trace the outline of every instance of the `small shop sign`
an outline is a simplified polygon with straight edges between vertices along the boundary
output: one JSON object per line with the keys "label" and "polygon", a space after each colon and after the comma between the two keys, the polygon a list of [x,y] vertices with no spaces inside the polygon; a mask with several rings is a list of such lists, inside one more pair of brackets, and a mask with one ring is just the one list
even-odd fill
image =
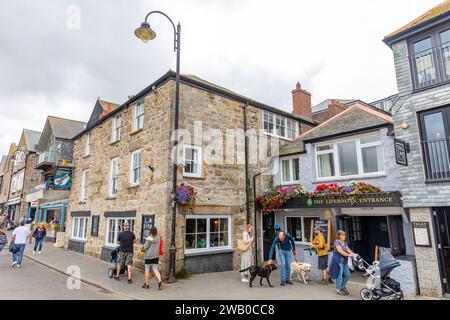
{"label": "small shop sign", "polygon": [[407,144],[403,141],[398,139],[394,139],[395,150],[396,162],[399,165],[404,166],[408,166],[407,152],[408,152],[407,148]]}
{"label": "small shop sign", "polygon": [[142,245],[145,241],[145,238],[149,236],[150,234],[151,229],[154,225],[154,223],[155,215],[143,215],[142,218],[141,237],[141,241]]}
{"label": "small shop sign", "polygon": [[428,248],[432,247],[431,240],[430,226],[429,222],[412,222],[412,226],[414,239],[414,243],[416,247],[428,247]]}
{"label": "small shop sign", "polygon": [[62,168],[58,168],[57,170],[56,168],[54,183],[54,188],[58,190],[70,190],[71,186],[72,174],[72,169]]}

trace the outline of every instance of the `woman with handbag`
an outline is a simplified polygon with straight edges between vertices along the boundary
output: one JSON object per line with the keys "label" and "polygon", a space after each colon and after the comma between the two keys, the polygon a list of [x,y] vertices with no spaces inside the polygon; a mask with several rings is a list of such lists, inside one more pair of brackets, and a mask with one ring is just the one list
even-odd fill
{"label": "woman with handbag", "polygon": [[158,280],[158,289],[162,291],[162,281],[160,272],[158,270],[159,256],[163,255],[163,243],[161,238],[156,227],[152,227],[150,231],[150,235],[145,239],[145,243],[143,249],[142,247],[142,252],[144,252],[145,268],[145,282],[142,288],[149,289],[150,279],[150,269]]}
{"label": "woman with handbag", "polygon": [[[253,265],[253,245],[254,239],[252,236],[253,226],[250,224],[248,224],[245,231],[243,232],[242,237],[238,242],[238,246],[241,253],[241,270],[247,269]],[[241,272],[242,278],[241,282],[249,282],[249,271]]]}

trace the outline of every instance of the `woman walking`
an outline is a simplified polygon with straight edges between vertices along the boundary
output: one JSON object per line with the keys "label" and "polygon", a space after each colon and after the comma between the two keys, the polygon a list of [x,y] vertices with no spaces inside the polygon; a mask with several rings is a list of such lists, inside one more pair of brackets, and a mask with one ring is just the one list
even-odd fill
{"label": "woman walking", "polygon": [[336,280],[336,289],[338,295],[350,295],[346,287],[348,281],[350,277],[350,272],[348,264],[348,259],[353,252],[348,246],[345,240],[346,238],[346,233],[340,229],[337,233],[337,238],[334,244],[334,248],[333,257],[330,266],[330,276]]}
{"label": "woman walking", "polygon": [[158,269],[159,258],[161,250],[161,243],[162,241],[159,235],[156,227],[152,227],[150,231],[150,235],[145,239],[145,243],[143,248],[145,263],[145,284],[141,287],[149,290],[150,278],[150,268],[158,281],[158,289],[162,291],[162,282],[160,273]]}
{"label": "woman walking", "polygon": [[2,227],[0,227],[0,252],[2,252],[3,248],[7,245],[8,241],[7,236]]}
{"label": "woman walking", "polygon": [[41,254],[43,242],[46,236],[46,230],[43,223],[40,223],[38,227],[34,230],[33,235],[33,236],[35,239],[35,243],[33,253],[34,255],[38,249],[38,254]]}
{"label": "woman walking", "polygon": [[[253,245],[254,239],[252,236],[253,227],[251,224],[247,224],[246,229],[243,233],[242,236],[242,240],[243,244],[247,246],[246,250],[241,252],[241,269],[239,270],[244,270],[250,268],[253,264]],[[249,282],[249,271],[246,271],[241,273],[242,277],[242,282]]]}

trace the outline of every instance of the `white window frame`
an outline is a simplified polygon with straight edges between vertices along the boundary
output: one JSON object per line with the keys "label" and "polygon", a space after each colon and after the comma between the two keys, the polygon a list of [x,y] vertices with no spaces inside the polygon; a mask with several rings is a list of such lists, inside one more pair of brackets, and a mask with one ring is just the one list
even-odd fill
{"label": "white window frame", "polygon": [[[287,232],[291,232],[290,231],[288,228],[288,224],[287,222],[288,218],[297,218],[301,219],[302,231],[302,239],[305,239],[305,218],[307,219],[309,219],[307,218],[320,220],[322,218],[319,216],[298,216],[290,215],[284,217],[285,223],[285,228]],[[295,243],[298,245],[311,245],[311,243],[309,242],[300,241],[296,241],[296,236],[291,234],[291,235],[294,239]]]}
{"label": "white window frame", "polygon": [[25,158],[26,158],[25,152],[21,151],[17,151],[15,155],[14,166],[17,166],[25,162]]}
{"label": "white window frame", "polygon": [[115,142],[120,141],[121,136],[122,122],[122,116],[121,114],[117,114],[113,119],[112,134],[111,142]]}
{"label": "white window frame", "polygon": [[186,165],[186,151],[188,148],[196,151],[198,155],[197,172],[199,173],[193,173],[187,172],[183,169],[183,175],[184,177],[197,178],[201,178],[203,175],[203,171],[202,165],[203,167],[202,147],[201,146],[191,145],[184,145],[183,148],[183,160]]}
{"label": "white window frame", "polygon": [[81,188],[80,201],[83,202],[87,202],[89,193],[89,170],[84,170],[82,173],[82,183]]}
{"label": "white window frame", "polygon": [[[290,157],[280,158],[280,164],[279,162],[280,170],[280,177],[281,185],[288,185],[299,184],[300,182],[300,160],[298,156],[294,156]],[[284,176],[284,170],[283,161],[289,161],[289,165],[291,172],[290,180],[289,181],[285,181],[283,180]],[[298,175],[299,179],[297,180],[293,180],[293,174],[295,169],[294,166],[294,160],[298,160],[299,162]]]}
{"label": "white window frame", "polygon": [[[116,217],[112,218],[106,218],[106,226],[105,241],[105,245],[109,247],[115,248],[117,246],[118,236],[119,234],[117,226],[118,226],[120,220],[124,220],[124,224],[126,222],[130,224],[130,231],[134,232],[135,224],[136,224],[136,220],[135,218],[123,217]],[[114,241],[113,243],[109,242],[110,226],[110,221],[113,221],[111,220],[115,221],[115,226]]]}
{"label": "white window frame", "polygon": [[[71,239],[83,241],[87,241],[87,229],[89,218],[90,217],[74,217],[73,216],[72,221]],[[80,229],[81,225],[82,227],[81,222],[83,222],[83,229]]]}
{"label": "white window frame", "polygon": [[[139,185],[140,184],[142,169],[142,150],[140,149],[131,153],[130,173],[129,180],[130,185],[135,186]],[[139,152],[140,156],[139,166],[135,167],[134,166],[134,158],[136,154],[138,154]],[[135,169],[139,169],[139,176],[137,180],[136,182],[135,180],[135,174],[134,176]]]}
{"label": "white window frame", "polygon": [[[233,240],[232,233],[232,216],[228,215],[190,215],[186,217],[186,220],[191,219],[207,219],[206,226],[206,239],[207,247],[198,249],[186,249],[186,231],[184,235],[184,240],[185,254],[190,255],[188,254],[207,253],[211,252],[224,251],[233,250],[232,244]],[[210,219],[228,219],[228,246],[218,247],[210,247]]]}
{"label": "white window frame", "polygon": [[[108,193],[110,197],[116,197],[118,192],[118,188],[120,169],[120,163],[119,158],[115,158],[111,160],[110,172],[109,187],[109,191]],[[115,185],[115,191],[114,188],[114,179],[116,180]],[[113,175],[115,171],[116,175]]]}
{"label": "white window frame", "polygon": [[[314,146],[315,154],[314,158],[315,162],[316,181],[345,180],[376,177],[385,175],[385,167],[384,158],[383,141],[380,135],[379,137],[379,141],[365,144],[361,144],[361,139],[373,137],[381,134],[377,133],[378,134],[366,135],[350,139],[341,139],[333,141],[329,141],[317,144]],[[340,173],[340,167],[338,145],[343,143],[355,141],[358,170],[358,173],[354,175],[342,176]],[[368,173],[364,173],[364,170],[362,154],[362,149],[364,148],[378,146],[382,153],[382,171]],[[319,170],[318,159],[319,155],[327,154],[332,152],[334,160],[335,175],[328,177],[319,177]],[[332,146],[333,150],[318,151],[319,148],[324,146]]]}
{"label": "white window frame", "polygon": [[[142,130],[144,126],[145,106],[145,102],[142,100],[135,105],[133,109],[133,131],[137,131]],[[138,114],[138,108],[141,107],[142,105],[142,114]],[[141,122],[139,121],[142,117],[142,121]]]}
{"label": "white window frame", "polygon": [[90,133],[88,134],[87,134],[86,138],[84,154],[85,156],[89,156],[90,155],[92,139],[92,134]]}
{"label": "white window frame", "polygon": [[[262,110],[262,127],[264,134],[278,138],[286,140],[291,141],[297,136],[299,135],[299,126],[298,121],[287,117],[282,115],[276,114],[272,112],[266,110]],[[284,129],[284,136],[278,135],[276,129],[277,125],[276,120],[281,118],[284,122],[280,125],[285,128]],[[288,131],[289,131],[287,123],[288,123],[288,119],[295,124],[295,135],[293,138],[289,138],[289,134]],[[272,124],[272,132],[267,132],[264,125],[265,121],[265,117],[266,113],[269,120],[270,121],[267,122]]]}

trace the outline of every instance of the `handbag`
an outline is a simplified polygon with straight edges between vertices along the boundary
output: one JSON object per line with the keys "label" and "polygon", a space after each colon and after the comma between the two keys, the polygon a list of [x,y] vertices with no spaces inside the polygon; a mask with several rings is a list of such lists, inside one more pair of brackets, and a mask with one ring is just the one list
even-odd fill
{"label": "handbag", "polygon": [[242,251],[240,252],[245,252],[249,249],[250,245],[251,244],[246,244],[242,239],[238,239],[237,242],[237,246],[238,250]]}
{"label": "handbag", "polygon": [[14,241],[12,241],[9,246],[9,251],[12,253],[17,253],[19,251],[19,247],[16,245]]}
{"label": "handbag", "polygon": [[159,255],[162,256],[164,255],[164,251],[162,250],[164,250],[164,246],[162,238],[160,240],[160,248]]}

